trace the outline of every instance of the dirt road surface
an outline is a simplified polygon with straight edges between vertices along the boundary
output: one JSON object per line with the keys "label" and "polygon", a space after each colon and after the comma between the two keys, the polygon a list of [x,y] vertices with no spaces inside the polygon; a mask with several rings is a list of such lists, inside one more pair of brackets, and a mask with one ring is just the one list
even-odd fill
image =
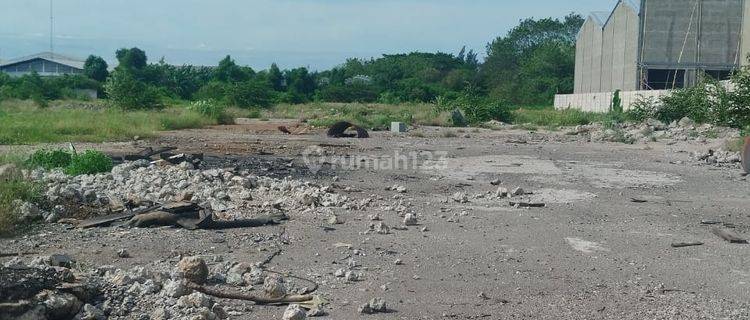
{"label": "dirt road surface", "polygon": [[[226,261],[259,262],[278,248],[282,252],[268,264],[269,269],[315,280],[321,287],[317,290],[328,302],[325,319],[750,319],[750,246],[722,241],[701,221],[709,220],[750,238],[750,182],[737,170],[691,164],[686,153],[709,145],[652,143],[642,144],[592,143],[558,133],[532,133],[514,130],[497,131],[468,129],[448,139],[441,128],[421,128],[419,135],[375,132],[370,139],[328,139],[320,130],[301,135],[285,135],[273,129],[282,122],[262,123],[251,121],[238,125],[166,133],[153,141],[83,145],[110,151],[128,152],[149,145],[178,146],[182,152],[207,152],[209,166],[240,166],[262,175],[289,176],[326,185],[357,200],[370,199],[374,203],[364,210],[336,210],[344,223],[330,226],[325,216],[299,216],[280,226],[220,231],[192,231],[170,228],[144,229],[111,228],[76,230],[59,224],[42,226],[19,238],[0,240],[0,248],[6,252],[67,253],[85,265],[146,266],[160,260],[176,263],[181,255],[200,255]],[[227,301],[232,319],[280,319],[284,308]],[[362,316],[357,307],[375,297],[386,299],[389,313]],[[362,280],[351,283],[333,274],[354,259]],[[367,232],[375,213],[391,228],[389,235]],[[501,186],[510,191],[520,186],[525,194],[511,199],[494,197]],[[398,208],[417,215],[418,225],[404,228]],[[510,201],[546,205],[538,208],[516,208]],[[702,246],[672,248],[671,243],[702,242]],[[118,258],[115,251],[126,248],[131,258]]]}

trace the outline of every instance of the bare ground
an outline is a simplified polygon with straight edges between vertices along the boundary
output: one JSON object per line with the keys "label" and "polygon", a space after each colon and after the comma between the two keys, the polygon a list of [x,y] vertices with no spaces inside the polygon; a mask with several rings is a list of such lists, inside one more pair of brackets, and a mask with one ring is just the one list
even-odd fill
{"label": "bare ground", "polygon": [[[174,145],[184,152],[206,152],[211,166],[240,166],[263,175],[290,176],[335,186],[337,191],[359,199],[372,198],[376,204],[365,210],[341,212],[344,223],[326,231],[326,217],[302,216],[281,226],[223,231],[190,231],[169,228],[149,229],[106,228],[80,231],[61,225],[46,225],[18,238],[0,240],[2,252],[68,253],[83,264],[128,267],[163,261],[177,262],[180,255],[220,256],[223,260],[259,262],[277,248],[283,251],[268,266],[274,270],[313,279],[321,285],[319,291],[330,303],[326,308],[329,319],[661,319],[750,319],[750,270],[746,244],[730,244],[711,234],[711,227],[700,224],[705,219],[730,223],[738,234],[750,236],[750,182],[736,170],[691,165],[686,152],[705,148],[709,145],[652,143],[642,144],[591,143],[553,132],[469,130],[453,138],[442,138],[441,128],[423,128],[424,137],[375,132],[371,139],[328,139],[318,130],[305,135],[283,135],[274,129],[282,122],[249,122],[245,124],[165,133],[153,141],[80,145],[78,149],[96,148],[112,152],[130,152],[143,146]],[[341,170],[325,165],[317,175],[309,171],[303,157],[309,146],[318,146],[330,154],[388,159],[396,154],[446,152],[446,167],[372,168]],[[418,214],[420,225],[386,235],[366,233],[371,220],[367,216],[379,212],[386,225],[400,226],[402,217],[383,208],[400,202]],[[508,200],[492,198],[497,188],[489,183],[498,178],[509,190],[519,186],[531,194],[520,198],[532,202],[544,202],[547,207],[526,209],[510,207]],[[280,319],[282,307],[260,307],[232,301],[233,319]],[[361,266],[362,282],[348,283],[331,275],[353,257]],[[393,312],[368,316],[357,314],[357,307],[375,297],[383,297]],[[703,246],[675,249],[670,243],[701,241]],[[457,192],[468,194],[469,202],[460,204],[451,198]],[[115,251],[126,248],[133,258],[119,259]],[[385,189],[395,185],[405,186],[405,194]]]}

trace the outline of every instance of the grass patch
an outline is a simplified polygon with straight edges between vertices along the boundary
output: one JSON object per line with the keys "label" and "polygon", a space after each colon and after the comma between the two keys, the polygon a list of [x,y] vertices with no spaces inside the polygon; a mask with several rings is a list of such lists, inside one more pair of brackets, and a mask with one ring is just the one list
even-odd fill
{"label": "grass patch", "polygon": [[311,125],[325,127],[339,121],[347,121],[366,128],[378,130],[385,130],[390,128],[390,122],[402,122],[414,125],[441,126],[449,126],[450,113],[437,111],[433,104],[374,104],[352,103],[311,103],[298,105],[284,104],[278,105],[264,111],[264,116],[268,118],[298,119],[305,120]]}
{"label": "grass patch", "polygon": [[[136,136],[147,138],[155,136],[158,131],[197,128],[217,124],[217,120],[213,119],[181,106],[175,106],[156,111],[133,111],[129,112],[111,108],[97,108],[53,107],[41,109],[25,101],[5,101],[0,104],[0,144],[24,144],[66,142],[96,142],[129,140]],[[76,102],[67,102],[68,105],[76,106]]]}
{"label": "grass patch", "polygon": [[568,126],[587,125],[596,122],[605,122],[608,118],[608,114],[585,112],[574,109],[556,110],[551,108],[541,109],[542,108],[528,109],[523,108],[513,111],[513,122],[519,124],[530,124],[541,127],[555,127]]}
{"label": "grass patch", "polygon": [[6,181],[0,180],[0,236],[6,236],[11,235],[18,230],[19,217],[14,204],[15,200],[28,201],[33,202],[39,199],[41,193],[40,188],[36,185],[21,179],[13,179]]}
{"label": "grass patch", "polygon": [[102,173],[111,171],[113,167],[113,162],[111,158],[102,152],[92,150],[88,150],[80,154],[75,154],[62,150],[38,150],[32,154],[23,162],[23,166],[30,168],[43,168],[47,170],[62,168],[67,175],[78,175]]}

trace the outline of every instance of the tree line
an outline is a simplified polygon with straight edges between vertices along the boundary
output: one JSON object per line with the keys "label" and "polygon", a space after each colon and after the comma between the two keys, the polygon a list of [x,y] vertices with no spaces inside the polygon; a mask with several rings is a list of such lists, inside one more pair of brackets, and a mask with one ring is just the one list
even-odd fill
{"label": "tree line", "polygon": [[213,67],[187,65],[176,66],[160,61],[149,63],[146,52],[138,48],[121,49],[116,52],[117,66],[109,73],[107,62],[101,57],[91,56],[86,60],[84,75],[53,78],[43,78],[33,74],[15,78],[0,74],[0,98],[37,99],[41,100],[68,97],[74,89],[98,89],[102,95],[121,107],[130,109],[159,107],[168,99],[193,100],[212,100],[239,107],[267,107],[277,103],[304,103],[312,101],[337,102],[373,102],[390,103],[452,101],[464,99],[470,94],[471,101],[490,100],[515,105],[547,105],[552,103],[555,94],[572,92],[574,71],[575,37],[584,20],[580,15],[572,14],[560,19],[524,19],[504,36],[499,37],[487,45],[486,58],[481,62],[476,52],[464,48],[456,53],[415,53],[386,55],[371,59],[349,59],[342,64],[329,70],[311,71],[304,67],[282,70],[274,63],[265,71],[239,65],[228,55]]}

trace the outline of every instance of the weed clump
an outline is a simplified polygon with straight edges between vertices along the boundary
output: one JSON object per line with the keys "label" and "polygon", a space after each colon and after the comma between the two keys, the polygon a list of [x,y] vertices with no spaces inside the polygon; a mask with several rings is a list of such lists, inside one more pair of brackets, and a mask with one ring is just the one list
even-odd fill
{"label": "weed clump", "polygon": [[47,170],[58,169],[62,169],[66,174],[73,175],[93,174],[107,172],[111,171],[113,167],[113,163],[111,158],[103,153],[98,151],[88,150],[81,154],[76,154],[61,150],[39,150],[32,154],[24,163],[31,168],[43,168]]}
{"label": "weed clump", "polygon": [[0,180],[0,236],[10,235],[15,231],[20,219],[16,201],[26,201],[33,202],[37,200],[41,193],[39,187],[34,184],[19,178],[5,180]]}
{"label": "weed clump", "polygon": [[78,175],[102,173],[111,171],[113,167],[112,159],[108,156],[98,151],[88,150],[82,154],[73,156],[69,165],[64,170],[65,173],[69,175]]}

